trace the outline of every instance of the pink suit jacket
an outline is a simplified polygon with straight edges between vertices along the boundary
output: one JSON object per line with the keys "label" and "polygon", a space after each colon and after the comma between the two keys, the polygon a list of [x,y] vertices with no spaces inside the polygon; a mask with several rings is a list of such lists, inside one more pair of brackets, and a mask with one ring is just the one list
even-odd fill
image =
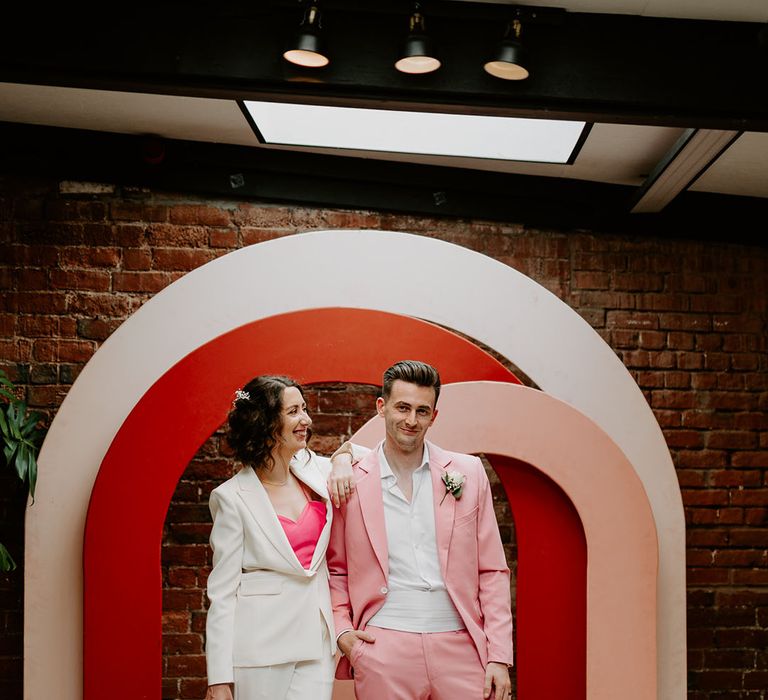
{"label": "pink suit jacket", "polygon": [[[489,482],[480,459],[473,456],[450,452],[428,443],[433,489],[437,544],[441,570],[449,594],[474,643],[483,667],[489,661],[512,664],[512,623],[510,593],[510,578],[495,516]],[[354,466],[356,490],[346,505],[335,511],[327,554],[334,619],[337,632],[352,628],[362,630],[383,604],[388,590],[388,554],[378,452],[377,447]],[[460,499],[455,499],[446,489],[441,477],[447,471],[458,471],[466,477]],[[348,660],[343,657],[337,666],[336,678],[351,678]]]}

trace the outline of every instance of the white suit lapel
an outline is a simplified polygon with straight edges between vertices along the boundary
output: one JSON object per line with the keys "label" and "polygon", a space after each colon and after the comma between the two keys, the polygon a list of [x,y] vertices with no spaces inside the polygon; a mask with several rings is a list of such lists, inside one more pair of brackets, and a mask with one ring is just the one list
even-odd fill
{"label": "white suit lapel", "polygon": [[273,507],[261,482],[251,467],[244,467],[238,474],[239,494],[257,524],[278,553],[284,557],[287,563],[300,572],[305,572],[293,550],[278,519]]}

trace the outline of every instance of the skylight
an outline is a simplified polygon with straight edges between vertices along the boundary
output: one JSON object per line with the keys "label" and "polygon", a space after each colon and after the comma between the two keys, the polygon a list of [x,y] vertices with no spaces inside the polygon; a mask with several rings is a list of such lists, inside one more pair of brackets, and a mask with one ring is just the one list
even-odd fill
{"label": "skylight", "polygon": [[566,163],[570,161],[587,122],[384,110],[253,101],[244,101],[245,108],[260,140],[268,144],[476,158],[552,163]]}

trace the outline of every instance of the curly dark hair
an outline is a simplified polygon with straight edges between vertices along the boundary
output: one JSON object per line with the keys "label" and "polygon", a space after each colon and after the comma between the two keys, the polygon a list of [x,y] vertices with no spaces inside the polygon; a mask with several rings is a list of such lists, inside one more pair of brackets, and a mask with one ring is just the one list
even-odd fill
{"label": "curly dark hair", "polygon": [[272,451],[277,442],[277,436],[282,426],[281,412],[283,391],[289,387],[296,387],[303,395],[303,388],[294,380],[285,376],[260,375],[254,378],[243,387],[242,392],[247,393],[248,399],[242,396],[236,399],[228,416],[228,441],[239,461],[256,469],[262,468],[271,469],[274,464]]}

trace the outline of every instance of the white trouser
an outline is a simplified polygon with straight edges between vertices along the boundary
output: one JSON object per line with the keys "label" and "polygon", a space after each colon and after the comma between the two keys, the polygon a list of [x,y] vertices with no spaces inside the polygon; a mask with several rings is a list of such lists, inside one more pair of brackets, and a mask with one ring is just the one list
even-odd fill
{"label": "white trouser", "polygon": [[336,662],[331,650],[331,641],[328,634],[327,627],[323,622],[323,651],[320,659],[287,663],[261,667],[234,667],[234,700],[331,700]]}

